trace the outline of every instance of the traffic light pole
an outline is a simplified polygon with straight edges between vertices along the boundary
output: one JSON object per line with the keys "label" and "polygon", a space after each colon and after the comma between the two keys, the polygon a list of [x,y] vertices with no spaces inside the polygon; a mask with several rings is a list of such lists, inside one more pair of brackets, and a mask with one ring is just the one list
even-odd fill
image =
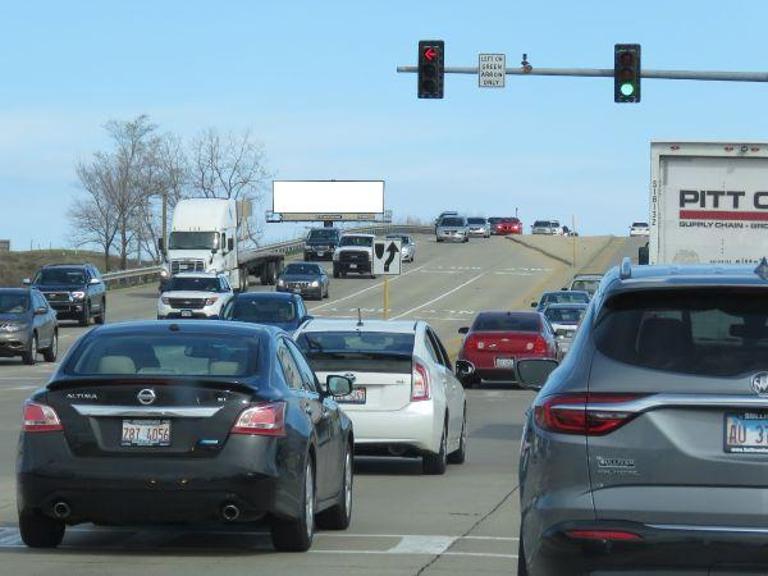
{"label": "traffic light pole", "polygon": [[[706,81],[747,82],[768,82],[768,72],[709,71],[669,70],[651,70],[643,69],[640,74],[641,78]],[[581,77],[614,77],[614,69],[586,68],[505,68],[505,75],[532,76],[558,76]],[[478,67],[447,67],[443,68],[445,74],[478,75]],[[418,66],[397,66],[397,73],[418,73]]]}

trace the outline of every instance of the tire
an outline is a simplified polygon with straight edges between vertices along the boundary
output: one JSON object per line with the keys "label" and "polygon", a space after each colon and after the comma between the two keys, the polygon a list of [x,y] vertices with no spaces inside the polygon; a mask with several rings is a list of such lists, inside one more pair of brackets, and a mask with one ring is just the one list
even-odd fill
{"label": "tire", "polygon": [[521,536],[518,541],[518,557],[517,576],[528,576],[527,566],[527,562],[525,557],[523,541]]}
{"label": "tire", "polygon": [[439,243],[443,242],[443,240],[442,239],[438,237],[437,239],[436,237],[436,242]]}
{"label": "tire", "polygon": [[303,513],[301,518],[293,520],[273,519],[271,529],[271,535],[274,548],[279,551],[290,552],[304,552],[311,547],[314,535],[315,524],[314,520],[315,506],[315,495],[314,468],[311,458],[307,457],[304,479],[304,485],[302,491]]}
{"label": "tire", "polygon": [[29,365],[34,365],[36,364],[38,349],[38,341],[37,334],[34,332],[30,341],[29,346],[26,351],[22,355],[22,360],[24,364]]}
{"label": "tire", "polygon": [[449,454],[447,458],[448,463],[453,464],[464,464],[466,460],[468,431],[467,428],[467,423],[466,404],[464,407],[464,413],[459,448],[455,451]]}
{"label": "tire", "polygon": [[339,268],[337,266],[333,266],[333,278],[337,278],[337,279],[341,276]]}
{"label": "tire", "polygon": [[19,512],[19,527],[21,538],[25,545],[32,548],[55,548],[62,542],[65,531],[65,525],[63,521],[53,519],[35,512]]}
{"label": "tire", "polygon": [[52,340],[50,346],[42,350],[43,357],[46,362],[55,362],[58,354],[58,334],[55,330],[52,336]]}
{"label": "tire", "polygon": [[104,298],[102,302],[102,304],[100,312],[95,318],[95,323],[99,325],[103,325],[105,323],[106,319],[106,299]]}
{"label": "tire", "polygon": [[446,472],[447,464],[447,423],[444,423],[439,452],[437,453],[427,453],[423,455],[422,461],[423,473],[429,475],[442,475]]}
{"label": "tire", "polygon": [[342,488],[338,503],[329,509],[324,511],[317,516],[317,524],[320,528],[332,530],[346,530],[350,525],[352,513],[353,464],[352,459],[352,450],[347,446],[344,458],[344,467],[342,471]]}
{"label": "tire", "polygon": [[87,301],[84,305],[84,309],[77,323],[81,326],[88,326],[90,322],[90,307]]}

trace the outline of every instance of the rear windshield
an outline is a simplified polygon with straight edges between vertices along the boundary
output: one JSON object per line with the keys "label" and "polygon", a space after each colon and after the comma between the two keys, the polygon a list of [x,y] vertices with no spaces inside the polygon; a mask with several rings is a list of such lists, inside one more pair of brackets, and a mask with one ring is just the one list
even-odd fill
{"label": "rear windshield", "polygon": [[289,300],[279,299],[259,299],[243,298],[236,301],[232,312],[232,318],[236,320],[255,323],[276,324],[284,324],[294,322],[297,316],[295,304]]}
{"label": "rear windshield", "polygon": [[540,327],[538,316],[530,314],[523,315],[517,314],[480,314],[474,322],[472,329],[474,331],[485,331],[538,332]]}
{"label": "rear windshield", "polygon": [[79,348],[67,364],[66,373],[79,376],[118,375],[122,376],[141,375],[198,376],[247,376],[255,374],[258,364],[258,340],[254,337],[247,338],[209,334],[143,334],[111,336],[90,339]]}
{"label": "rear windshield", "polygon": [[601,281],[597,279],[593,279],[591,280],[574,280],[571,285],[571,290],[586,291],[591,293],[595,293]]}
{"label": "rear windshield", "polygon": [[562,290],[564,291],[547,293],[542,296],[541,302],[545,304],[560,303],[586,303],[590,301],[588,295],[583,292],[570,291]]}
{"label": "rear windshield", "polygon": [[307,332],[298,337],[297,343],[308,359],[315,371],[324,372],[339,370],[347,370],[367,372],[400,373],[410,373],[414,341],[414,335],[406,333],[364,332]]}
{"label": "rear windshield", "polygon": [[640,227],[645,228],[649,227],[648,223],[644,222],[634,222],[632,225],[632,227]]}
{"label": "rear windshield", "polygon": [[203,278],[189,277],[173,277],[166,288],[167,291],[191,291],[214,292],[218,292],[220,289],[220,284],[218,278],[202,277]]}
{"label": "rear windshield", "polygon": [[40,285],[54,285],[58,284],[81,285],[85,283],[85,275],[83,270],[78,268],[69,269],[65,268],[42,269],[35,277],[34,283]]}
{"label": "rear windshield", "polygon": [[287,265],[284,269],[284,273],[291,275],[291,274],[298,275],[320,275],[320,267],[316,264],[294,263]]}
{"label": "rear windshield", "polygon": [[768,299],[765,290],[711,289],[661,290],[645,293],[629,293],[616,296],[605,304],[596,322],[594,331],[597,347],[604,354],[618,361],[633,365],[686,374],[727,377],[768,369]]}
{"label": "rear windshield", "polygon": [[535,221],[534,226],[535,227],[550,227],[551,225],[552,224],[548,221]]}
{"label": "rear windshield", "polygon": [[469,224],[484,224],[487,222],[486,219],[482,218],[472,218],[472,217],[467,220]]}
{"label": "rear windshield", "polygon": [[463,218],[453,217],[446,217],[441,220],[440,225],[443,226],[456,226],[460,227],[465,225],[465,222]]}
{"label": "rear windshield", "polygon": [[586,308],[550,308],[545,311],[545,315],[550,322],[557,323],[570,323],[577,324],[580,322],[584,315]]}
{"label": "rear windshield", "polygon": [[359,246],[368,247],[372,246],[373,239],[370,237],[348,236],[341,237],[340,246]]}
{"label": "rear windshield", "polygon": [[26,293],[16,292],[0,292],[0,313],[5,314],[21,314],[27,311],[29,307],[29,297]]}
{"label": "rear windshield", "polygon": [[395,240],[401,240],[401,244],[403,245],[407,245],[411,244],[411,240],[410,236],[402,235],[404,236],[396,235],[387,235],[386,239]]}

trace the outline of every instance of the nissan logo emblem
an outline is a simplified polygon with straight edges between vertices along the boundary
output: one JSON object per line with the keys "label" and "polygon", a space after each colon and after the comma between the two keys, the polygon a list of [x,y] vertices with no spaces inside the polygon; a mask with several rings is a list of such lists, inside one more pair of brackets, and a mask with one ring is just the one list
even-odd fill
{"label": "nissan logo emblem", "polygon": [[768,372],[760,372],[751,377],[751,386],[755,393],[759,395],[763,395],[768,394]]}
{"label": "nissan logo emblem", "polygon": [[153,403],[156,399],[156,395],[153,389],[143,389],[137,393],[137,397],[138,401],[143,405],[149,405]]}

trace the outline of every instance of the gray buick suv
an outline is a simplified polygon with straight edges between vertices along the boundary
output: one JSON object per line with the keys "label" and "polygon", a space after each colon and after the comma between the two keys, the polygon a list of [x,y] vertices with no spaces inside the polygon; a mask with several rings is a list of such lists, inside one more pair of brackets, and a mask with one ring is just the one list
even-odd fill
{"label": "gray buick suv", "polygon": [[517,367],[520,384],[534,389],[544,383],[527,414],[521,444],[520,467],[521,524],[518,575],[645,574],[765,574],[768,569],[768,274],[768,263],[754,266],[632,266],[628,259],[606,275],[593,298],[569,353],[556,371],[552,360],[520,360]]}

